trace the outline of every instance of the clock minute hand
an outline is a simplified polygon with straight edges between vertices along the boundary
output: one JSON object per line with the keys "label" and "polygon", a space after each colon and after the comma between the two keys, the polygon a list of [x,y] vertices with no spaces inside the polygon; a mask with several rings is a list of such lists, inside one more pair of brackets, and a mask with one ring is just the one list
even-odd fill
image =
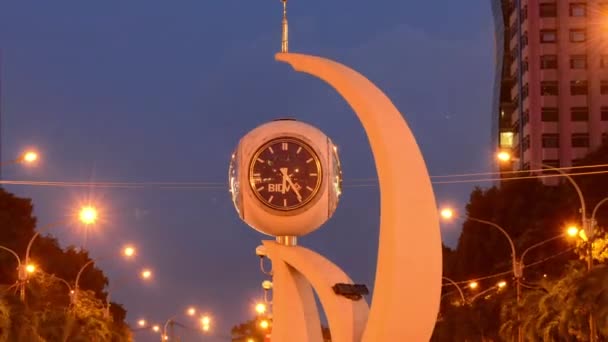
{"label": "clock minute hand", "polygon": [[287,173],[287,168],[281,168],[281,172],[283,173],[283,179],[287,181],[290,185],[297,197],[300,202],[302,201],[302,197],[296,187]]}

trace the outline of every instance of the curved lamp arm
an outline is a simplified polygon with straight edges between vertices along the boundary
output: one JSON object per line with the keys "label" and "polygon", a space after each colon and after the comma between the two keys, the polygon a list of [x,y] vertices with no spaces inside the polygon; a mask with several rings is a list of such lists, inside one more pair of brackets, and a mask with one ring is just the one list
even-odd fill
{"label": "curved lamp arm", "polygon": [[542,167],[559,173],[567,179],[574,187],[578,195],[581,205],[581,214],[583,227],[585,226],[586,212],[586,206],[583,194],[580,188],[574,179],[566,172],[561,169],[556,168],[552,166],[544,164],[540,164],[541,166]]}
{"label": "curved lamp arm", "polygon": [[524,259],[527,253],[532,250],[554,240],[564,237],[567,234],[561,234],[559,235],[558,235],[540,242],[529,247],[523,252],[520,258],[520,260],[523,268],[525,266],[524,261]]}
{"label": "curved lamp arm", "polygon": [[500,226],[499,225],[489,221],[484,220],[471,217],[467,217],[469,220],[487,225],[491,226],[497,229],[508,239],[510,246],[512,254],[513,265],[516,265],[517,261],[516,251],[514,243],[509,234]]}
{"label": "curved lamp arm", "polygon": [[466,300],[463,292],[459,285],[454,281],[452,279],[445,277],[443,277],[441,278],[447,281],[457,288],[458,291],[461,297],[463,305],[466,303]]}
{"label": "curved lamp arm", "polygon": [[17,259],[19,269],[21,266],[21,261],[17,253],[11,249],[8,248],[3,246],[0,246],[0,249],[4,250],[10,253]]}
{"label": "curved lamp arm", "polygon": [[595,220],[595,217],[600,206],[605,203],[608,202],[608,197],[605,198],[601,200],[601,201],[597,203],[593,210],[591,218],[593,219],[591,220]]}
{"label": "curved lamp arm", "polygon": [[95,262],[95,260],[91,259],[93,260],[90,260],[82,266],[78,273],[76,277],[75,284],[75,291],[78,291],[79,285],[79,280],[83,272],[87,267]]}

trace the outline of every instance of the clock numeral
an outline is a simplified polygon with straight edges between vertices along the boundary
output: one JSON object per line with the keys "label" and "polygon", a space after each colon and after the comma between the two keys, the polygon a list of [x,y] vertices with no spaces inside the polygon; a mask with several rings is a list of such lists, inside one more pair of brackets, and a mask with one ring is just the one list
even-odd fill
{"label": "clock numeral", "polygon": [[283,142],[281,145],[281,147],[283,151],[287,151],[289,146],[288,147],[288,143],[287,142]]}
{"label": "clock numeral", "polygon": [[269,148],[268,148],[271,154],[274,154],[274,151],[272,147],[270,145]]}
{"label": "clock numeral", "polygon": [[314,177],[318,176],[318,174],[316,173],[310,173],[309,176]]}
{"label": "clock numeral", "polygon": [[283,199],[283,206],[286,207],[287,207],[287,199]]}
{"label": "clock numeral", "polygon": [[264,186],[261,187],[256,189],[257,192],[258,190],[258,192],[263,190],[264,188]]}
{"label": "clock numeral", "polygon": [[274,197],[275,196],[271,195],[268,200],[269,203],[271,203]]}
{"label": "clock numeral", "polygon": [[257,161],[261,163],[264,163],[265,161],[263,159],[259,158],[257,158]]}
{"label": "clock numeral", "polygon": [[312,192],[314,189],[309,186],[306,186],[306,189]]}
{"label": "clock numeral", "polygon": [[298,154],[302,151],[302,147],[301,146],[299,147],[298,148],[296,152],[296,154]]}
{"label": "clock numeral", "polygon": [[310,159],[306,160],[306,163],[309,163],[313,161],[315,159],[311,158],[308,158]]}

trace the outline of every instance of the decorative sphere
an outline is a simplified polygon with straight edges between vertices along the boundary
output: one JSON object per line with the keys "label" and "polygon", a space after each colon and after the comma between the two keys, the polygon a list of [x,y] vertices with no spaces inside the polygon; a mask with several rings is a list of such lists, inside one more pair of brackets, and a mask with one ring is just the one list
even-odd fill
{"label": "decorative sphere", "polygon": [[302,236],[316,230],[333,215],[341,194],[342,174],[336,146],[322,131],[308,124],[290,119],[280,119],[259,126],[248,133],[240,140],[232,156],[229,171],[229,184],[233,202],[240,218],[257,231],[273,236]]}

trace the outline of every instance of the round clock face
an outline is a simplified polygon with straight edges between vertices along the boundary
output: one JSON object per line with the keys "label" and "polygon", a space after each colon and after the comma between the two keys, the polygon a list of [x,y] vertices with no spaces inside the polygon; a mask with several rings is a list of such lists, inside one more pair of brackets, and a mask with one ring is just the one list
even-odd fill
{"label": "round clock face", "polygon": [[268,142],[255,153],[250,163],[249,182],[256,197],[264,204],[274,209],[286,211],[299,208],[307,204],[313,199],[320,189],[322,177],[322,170],[319,158],[309,145],[295,138],[280,138]]}

